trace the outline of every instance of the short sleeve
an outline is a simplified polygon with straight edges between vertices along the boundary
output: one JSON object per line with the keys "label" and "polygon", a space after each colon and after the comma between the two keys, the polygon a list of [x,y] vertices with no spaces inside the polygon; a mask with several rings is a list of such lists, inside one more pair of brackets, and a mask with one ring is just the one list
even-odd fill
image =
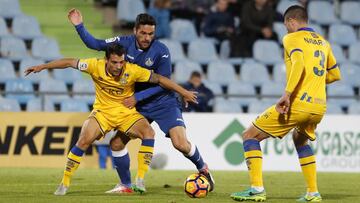
{"label": "short sleeve", "polygon": [[337,64],[336,59],[330,46],[329,44],[329,51],[327,63],[327,70],[331,70],[332,69],[337,68],[338,65]]}
{"label": "short sleeve", "polygon": [[88,59],[79,59],[77,66],[77,69],[83,72],[85,72],[89,74],[92,74],[96,69],[98,61],[96,58],[90,58]]}

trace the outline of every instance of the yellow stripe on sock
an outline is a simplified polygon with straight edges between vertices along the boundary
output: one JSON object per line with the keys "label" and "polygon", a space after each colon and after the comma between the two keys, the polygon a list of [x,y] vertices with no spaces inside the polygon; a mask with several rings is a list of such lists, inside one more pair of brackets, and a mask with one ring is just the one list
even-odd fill
{"label": "yellow stripe on sock", "polygon": [[74,154],[71,152],[69,152],[68,157],[70,159],[79,163],[80,162],[81,162],[82,157],[80,156],[78,156]]}
{"label": "yellow stripe on sock", "polygon": [[262,151],[258,150],[251,150],[253,151],[248,151],[244,153],[244,155],[246,159],[250,157],[260,157],[258,158],[262,157]]}
{"label": "yellow stripe on sock", "polygon": [[149,146],[141,146],[139,150],[139,152],[144,153],[152,153],[154,150],[154,148]]}
{"label": "yellow stripe on sock", "polygon": [[316,159],[314,155],[312,156],[301,158],[299,159],[300,163],[300,165],[308,164],[316,161]]}

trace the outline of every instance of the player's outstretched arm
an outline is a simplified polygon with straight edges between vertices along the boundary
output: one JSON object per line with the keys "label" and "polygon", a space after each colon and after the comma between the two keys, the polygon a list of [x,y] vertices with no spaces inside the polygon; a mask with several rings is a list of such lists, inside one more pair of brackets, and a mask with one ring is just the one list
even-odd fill
{"label": "player's outstretched arm", "polygon": [[70,22],[74,25],[81,39],[88,48],[93,49],[100,51],[101,50],[105,50],[107,46],[107,44],[105,40],[97,39],[92,36],[86,29],[83,24],[83,18],[81,13],[78,9],[72,8],[68,13],[68,18]]}
{"label": "player's outstretched arm", "polygon": [[77,66],[78,59],[69,58],[65,58],[63,59],[55,60],[48,63],[30,67],[28,68],[24,71],[25,75],[26,76],[31,73],[37,73],[43,70],[48,69],[64,69],[70,67],[76,68]]}
{"label": "player's outstretched arm", "polygon": [[177,92],[178,93],[183,97],[186,104],[187,106],[187,102],[198,103],[197,100],[197,92],[187,90],[182,87],[169,79],[165,77],[155,73],[153,73],[150,78],[149,82],[152,83],[157,83],[163,87]]}

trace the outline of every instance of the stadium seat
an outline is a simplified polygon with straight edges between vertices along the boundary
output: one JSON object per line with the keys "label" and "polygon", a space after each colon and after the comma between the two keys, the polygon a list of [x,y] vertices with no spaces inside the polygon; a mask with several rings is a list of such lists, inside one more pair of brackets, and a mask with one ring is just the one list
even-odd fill
{"label": "stadium seat", "polygon": [[60,80],[57,80],[52,79],[48,80],[44,80],[40,81],[39,87],[39,91],[44,94],[45,94],[44,98],[46,99],[44,100],[49,100],[55,103],[59,103],[64,100],[69,99],[69,98],[66,86],[64,81]]}
{"label": "stadium seat", "polygon": [[332,84],[327,87],[327,92],[329,97],[333,96],[344,97],[349,97],[354,96],[354,91],[352,87],[344,82],[337,82],[333,84]]}
{"label": "stadium seat", "polygon": [[29,59],[25,59],[20,62],[20,71],[19,69],[20,77],[23,78],[24,78],[33,82],[34,83],[38,83],[43,80],[47,80],[51,79],[48,70],[44,70],[38,73],[32,73],[25,78],[25,74],[24,71],[28,68],[32,66],[39,65],[44,63],[44,61],[37,59],[31,58],[27,58]]}
{"label": "stadium seat", "polygon": [[[72,90],[74,94],[73,97],[75,99],[84,101],[88,104],[93,104],[95,99],[95,90],[93,82],[90,80],[79,80],[74,82]],[[82,93],[84,94],[81,94]]]}
{"label": "stadium seat", "polygon": [[267,40],[258,40],[254,43],[253,48],[253,55],[255,59],[256,60],[261,63],[268,65],[273,65],[273,64],[282,62],[281,51],[279,45],[275,41]]}
{"label": "stadium seat", "polygon": [[223,93],[223,91],[221,85],[217,83],[206,81],[208,80],[203,80],[203,84],[213,92],[213,94],[218,95],[222,95]]}
{"label": "stadium seat", "polygon": [[283,95],[283,94],[285,90],[285,84],[281,83],[271,82],[269,83],[264,83],[261,87],[261,95],[264,96],[273,96],[277,98],[278,98]]}
{"label": "stadium seat", "polygon": [[184,83],[188,81],[192,72],[195,71],[202,73],[201,65],[195,62],[191,61],[184,60],[186,61],[181,61],[176,63],[174,72],[175,80],[176,82],[180,83]]}
{"label": "stadium seat", "polygon": [[300,5],[300,3],[296,1],[290,0],[280,0],[278,4],[277,3],[276,11],[283,15],[284,13],[287,9],[288,8],[291,6],[296,5]]}
{"label": "stadium seat", "polygon": [[256,94],[254,86],[250,84],[242,82],[233,82],[235,83],[231,83],[228,85],[227,94],[232,95],[249,96],[255,96]]}
{"label": "stadium seat", "polygon": [[209,82],[214,82],[219,84],[224,85],[230,84],[234,82],[237,82],[238,80],[234,67],[231,64],[224,61],[212,61],[208,66],[207,74]]}
{"label": "stadium seat", "polygon": [[360,82],[359,78],[360,74],[360,66],[350,63],[344,63],[340,65],[340,68],[342,79],[341,81],[345,82],[348,84],[355,86],[360,86]]}
{"label": "stadium seat", "polygon": [[61,101],[60,106],[61,113],[62,112],[89,112],[88,104],[83,101],[74,99],[70,99],[68,100]]}
{"label": "stadium seat", "polygon": [[243,62],[243,58],[239,57],[230,57],[231,48],[230,47],[230,42],[229,40],[225,40],[221,42],[220,47],[220,51],[219,56],[221,60],[226,60],[230,63],[234,65],[239,65]]}
{"label": "stadium seat", "polygon": [[0,19],[0,38],[3,37],[7,37],[11,35],[12,34],[10,34],[5,21],[1,16]]}
{"label": "stadium seat", "polygon": [[28,16],[22,15],[21,16],[17,16],[13,19],[12,26],[12,31],[14,35],[21,38],[26,40],[33,39],[37,37],[41,37],[42,35],[40,28],[40,26],[36,18],[32,16]]}
{"label": "stadium seat", "polygon": [[350,44],[349,51],[349,61],[353,63],[360,64],[360,42],[357,42],[355,43],[351,45]]}
{"label": "stadium seat", "polygon": [[215,103],[214,108],[214,112],[221,113],[237,113],[241,112],[241,108],[239,104],[237,102],[226,100],[221,100],[223,101],[216,100]]}
{"label": "stadium seat", "polygon": [[329,102],[328,100],[326,107],[326,113],[329,114],[342,114],[344,113],[341,106],[339,105],[335,102]]}
{"label": "stadium seat", "polygon": [[265,66],[259,63],[245,63],[241,66],[241,70],[240,75],[241,81],[246,82],[251,84],[260,86],[261,85],[264,83],[266,83],[270,82],[270,78],[267,70]]}
{"label": "stadium seat", "polygon": [[183,50],[182,46],[180,42],[168,39],[161,39],[163,40],[159,40],[167,46],[171,55],[171,59],[173,63],[175,63],[182,60],[186,60],[186,57]]}
{"label": "stadium seat", "polygon": [[324,37],[325,37],[325,33],[323,29],[320,25],[314,24],[309,24],[310,29],[311,28],[317,33]]}
{"label": "stadium seat", "polygon": [[76,81],[81,80],[83,79],[83,75],[82,75],[81,71],[80,71],[76,69],[70,68],[66,68],[68,69],[57,69],[53,70],[53,75],[55,79],[64,81],[65,83],[70,84],[74,83]]}
{"label": "stadium seat", "polygon": [[358,12],[360,9],[360,2],[356,1],[345,1],[341,3],[340,8],[340,19],[345,23],[346,23],[357,26],[360,25],[360,13]]}
{"label": "stadium seat", "polygon": [[146,13],[145,5],[144,5],[143,1],[139,0],[118,0],[117,7],[117,19],[123,21],[130,23],[135,23],[137,15],[141,13]]}
{"label": "stadium seat", "polygon": [[5,18],[12,18],[19,15],[22,15],[22,10],[21,12],[20,6],[18,0],[0,0],[0,16],[4,17]]}
{"label": "stadium seat", "polygon": [[194,24],[189,20],[181,19],[175,19],[170,22],[171,34],[171,38],[172,40],[176,40],[182,43],[189,43],[189,42],[198,38]]}
{"label": "stadium seat", "polygon": [[14,99],[0,98],[0,112],[17,112],[21,111],[20,105],[19,105],[18,101]]}
{"label": "stadium seat", "polygon": [[6,98],[16,99],[20,104],[25,104],[30,100],[35,98],[35,95],[33,94],[34,90],[31,81],[27,80],[17,79],[15,80],[10,80],[6,81],[5,86],[5,92],[13,92],[11,93],[6,93]]}
{"label": "stadium seat", "polygon": [[338,64],[342,64],[342,63],[346,62],[347,58],[346,60],[343,49],[341,48],[342,47],[336,44],[334,44],[330,47],[332,47],[332,50]]}
{"label": "stadium seat", "polygon": [[285,83],[286,81],[286,68],[284,63],[279,63],[274,66],[273,73],[273,80],[278,83]]}
{"label": "stadium seat", "polygon": [[353,104],[349,105],[348,109],[348,113],[351,114],[360,114],[360,102],[355,102],[357,103],[351,103]]}
{"label": "stadium seat", "polygon": [[274,31],[276,32],[278,36],[278,40],[281,45],[283,42],[283,37],[287,34],[287,30],[284,24],[279,22],[274,22],[273,27]]}
{"label": "stadium seat", "polygon": [[188,58],[199,63],[204,64],[210,63],[212,61],[218,60],[218,58],[215,47],[214,43],[210,40],[204,39],[197,39],[192,41],[189,43],[188,52]]}
{"label": "stadium seat", "polygon": [[[44,111],[51,112],[55,111],[54,105],[53,102],[44,99],[44,101],[41,100],[43,99],[37,98],[30,100],[27,102],[26,109],[29,112],[39,112]],[[43,109],[42,106],[42,105],[44,105]]]}
{"label": "stadium seat", "polygon": [[333,4],[327,1],[309,1],[308,8],[308,12],[310,21],[321,25],[330,25],[335,23],[339,21],[338,20],[335,15]]}
{"label": "stadium seat", "polygon": [[354,29],[352,26],[343,24],[334,24],[329,26],[329,41],[332,43],[339,44],[337,45],[344,46],[348,46],[356,42],[357,41],[356,36],[356,34]]}
{"label": "stadium seat", "polygon": [[5,38],[1,38],[0,45],[1,43],[0,52],[3,58],[4,57],[9,58],[9,59],[18,61],[24,58],[28,58],[29,56],[26,49],[25,42],[22,40],[18,38],[12,37],[3,37]]}
{"label": "stadium seat", "polygon": [[13,64],[10,60],[2,58],[0,58],[0,82],[4,83],[5,82],[8,80],[14,79],[18,78],[16,76],[15,70]]}
{"label": "stadium seat", "polygon": [[249,104],[248,111],[248,113],[254,114],[258,114],[263,112],[272,105],[274,104],[272,103],[264,102],[260,100],[256,100],[258,101],[255,101]]}
{"label": "stadium seat", "polygon": [[61,58],[62,57],[60,53],[58,44],[56,40],[54,39],[49,38],[45,37],[40,37],[33,40],[32,45],[31,51],[33,56],[36,58],[48,61]]}

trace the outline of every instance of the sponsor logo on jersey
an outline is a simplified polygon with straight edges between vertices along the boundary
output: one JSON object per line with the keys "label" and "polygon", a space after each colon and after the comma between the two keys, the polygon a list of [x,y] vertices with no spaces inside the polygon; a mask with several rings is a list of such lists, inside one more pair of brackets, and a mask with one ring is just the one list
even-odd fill
{"label": "sponsor logo on jersey", "polygon": [[88,64],[85,62],[79,62],[78,65],[78,69],[82,71],[85,70],[89,69],[88,68]]}
{"label": "sponsor logo on jersey", "polygon": [[170,55],[166,54],[161,57],[163,58],[168,58],[169,56]]}
{"label": "sponsor logo on jersey", "polygon": [[150,59],[152,58],[147,58],[145,62],[145,65],[149,67],[153,65],[155,63]]}
{"label": "sponsor logo on jersey", "polygon": [[109,38],[104,41],[107,43],[111,43],[117,40],[119,38],[117,37],[112,37],[114,38]]}
{"label": "sponsor logo on jersey", "polygon": [[129,78],[129,74],[127,73],[123,74],[125,75],[120,79],[120,84],[123,85],[127,84],[127,79]]}

